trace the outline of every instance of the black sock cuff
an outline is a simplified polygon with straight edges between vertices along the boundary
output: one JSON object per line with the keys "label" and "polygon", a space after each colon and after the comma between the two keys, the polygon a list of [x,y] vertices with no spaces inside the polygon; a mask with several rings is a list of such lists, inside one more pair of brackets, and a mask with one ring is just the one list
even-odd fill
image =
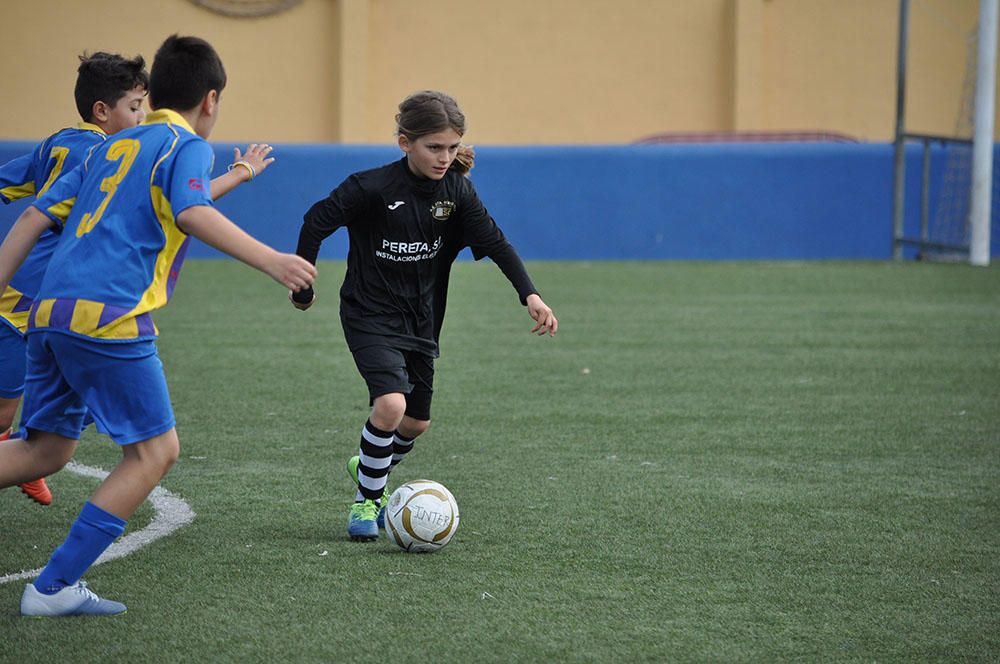
{"label": "black sock cuff", "polygon": [[374,501],[380,504],[384,489],[373,490],[363,486],[359,485],[359,489],[365,499]]}
{"label": "black sock cuff", "polygon": [[380,438],[390,438],[393,436],[393,432],[389,431],[384,431],[376,427],[372,424],[370,420],[367,420],[365,424],[365,429],[374,436]]}

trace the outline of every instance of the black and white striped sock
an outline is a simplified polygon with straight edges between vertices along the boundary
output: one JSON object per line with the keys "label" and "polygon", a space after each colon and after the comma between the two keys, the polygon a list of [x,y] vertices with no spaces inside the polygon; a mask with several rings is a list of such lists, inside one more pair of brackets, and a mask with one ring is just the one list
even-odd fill
{"label": "black and white striped sock", "polygon": [[398,430],[394,432],[393,443],[393,453],[390,468],[390,472],[394,469],[407,454],[412,450],[414,442],[414,438],[407,438],[401,435]]}
{"label": "black and white striped sock", "polygon": [[359,502],[366,499],[378,501],[382,497],[393,456],[393,433],[376,428],[371,422],[367,421],[362,431],[360,446],[360,462],[358,466],[358,492],[355,499]]}

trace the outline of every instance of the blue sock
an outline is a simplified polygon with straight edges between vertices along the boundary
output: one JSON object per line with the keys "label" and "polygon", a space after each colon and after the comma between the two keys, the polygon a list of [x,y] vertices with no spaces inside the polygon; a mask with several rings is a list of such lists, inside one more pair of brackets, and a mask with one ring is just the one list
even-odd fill
{"label": "blue sock", "polygon": [[108,546],[124,532],[126,521],[100,508],[88,501],[72,526],[66,540],[55,550],[44,569],[34,582],[35,589],[44,594],[53,594],[65,587],[74,585]]}

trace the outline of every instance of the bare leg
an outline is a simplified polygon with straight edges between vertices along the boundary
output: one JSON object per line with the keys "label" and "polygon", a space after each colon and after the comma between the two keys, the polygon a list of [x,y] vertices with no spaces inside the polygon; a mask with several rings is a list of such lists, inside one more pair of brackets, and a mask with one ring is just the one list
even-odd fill
{"label": "bare leg", "polygon": [[413,439],[424,433],[429,427],[432,421],[428,420],[418,420],[406,415],[404,415],[396,428],[400,434],[409,439]]}
{"label": "bare leg", "polygon": [[174,464],[179,455],[179,442],[175,428],[170,431],[142,442],[122,446],[123,458],[92,495],[90,502],[104,510],[127,521]]}
{"label": "bare leg", "polygon": [[38,479],[56,472],[66,465],[72,458],[77,446],[78,440],[63,437],[53,433],[32,431],[31,440],[14,439],[0,442],[0,489]]}
{"label": "bare leg", "polygon": [[389,393],[375,398],[370,417],[371,424],[384,431],[392,432],[397,428],[404,417],[404,413],[406,406],[405,396],[401,393]]}

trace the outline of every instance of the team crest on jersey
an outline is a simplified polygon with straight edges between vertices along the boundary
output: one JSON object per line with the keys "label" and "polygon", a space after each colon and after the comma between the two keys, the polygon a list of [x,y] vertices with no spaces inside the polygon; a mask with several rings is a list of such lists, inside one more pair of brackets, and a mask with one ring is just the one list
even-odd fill
{"label": "team crest on jersey", "polygon": [[448,200],[434,202],[431,211],[432,216],[435,220],[442,221],[446,221],[451,215],[456,208],[456,204],[452,201]]}

